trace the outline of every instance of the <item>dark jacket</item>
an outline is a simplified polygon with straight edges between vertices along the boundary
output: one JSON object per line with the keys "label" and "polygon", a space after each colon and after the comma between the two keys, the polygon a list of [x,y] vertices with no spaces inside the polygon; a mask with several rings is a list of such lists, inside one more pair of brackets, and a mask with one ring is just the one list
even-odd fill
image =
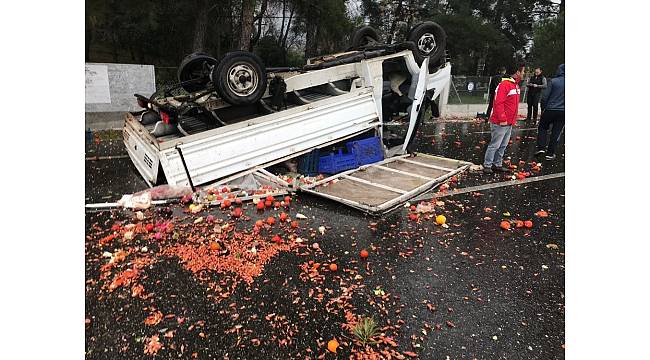
{"label": "dark jacket", "polygon": [[504,77],[509,77],[505,74],[498,74],[494,76],[493,76],[491,81],[490,83],[490,87],[489,91],[490,95],[494,96],[497,87],[501,82]]}
{"label": "dark jacket", "polygon": [[543,93],[541,103],[542,110],[550,110],[565,111],[565,101],[564,97],[565,87],[565,64],[559,65],[557,75],[549,81],[549,84]]}
{"label": "dark jacket", "polygon": [[[542,92],[547,86],[547,82],[546,78],[542,75],[537,76],[535,75],[531,77],[530,77],[527,82],[528,91],[528,95],[533,96],[538,94]],[[533,84],[538,85],[536,86],[532,86]]]}

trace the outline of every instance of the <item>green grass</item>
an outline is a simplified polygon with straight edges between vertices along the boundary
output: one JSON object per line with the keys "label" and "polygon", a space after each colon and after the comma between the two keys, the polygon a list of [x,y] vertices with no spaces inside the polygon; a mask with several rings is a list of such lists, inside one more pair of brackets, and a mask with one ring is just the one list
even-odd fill
{"label": "green grass", "polygon": [[353,329],[353,334],[361,344],[365,346],[365,345],[371,343],[372,345],[375,341],[371,338],[379,334],[379,330],[375,322],[374,318],[370,317],[362,317]]}

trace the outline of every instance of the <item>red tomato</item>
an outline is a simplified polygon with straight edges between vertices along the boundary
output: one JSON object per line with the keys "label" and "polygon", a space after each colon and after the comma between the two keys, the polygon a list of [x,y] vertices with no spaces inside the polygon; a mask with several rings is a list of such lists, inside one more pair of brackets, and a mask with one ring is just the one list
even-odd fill
{"label": "red tomato", "polygon": [[329,266],[330,271],[334,272],[337,271],[338,268],[336,264],[335,263],[331,263]]}
{"label": "red tomato", "polygon": [[273,217],[268,217],[266,221],[268,223],[266,224],[273,225],[275,222],[275,218]]}
{"label": "red tomato", "polygon": [[298,222],[296,221],[292,221],[291,224],[291,228],[298,228]]}
{"label": "red tomato", "polygon": [[533,226],[533,222],[530,220],[528,220],[524,222],[524,226],[527,228],[532,228]]}
{"label": "red tomato", "polygon": [[238,218],[242,215],[242,209],[238,207],[233,210],[232,215],[233,217]]}
{"label": "red tomato", "polygon": [[507,221],[503,221],[500,223],[500,227],[505,230],[509,230],[510,228],[510,223]]}
{"label": "red tomato", "polygon": [[272,241],[279,244],[282,243],[282,238],[278,235],[277,234],[273,236]]}
{"label": "red tomato", "polygon": [[289,216],[285,213],[284,212],[280,213],[279,217],[280,221],[284,222],[288,217]]}
{"label": "red tomato", "polygon": [[271,202],[274,201],[274,197],[270,195],[269,194],[266,198],[266,202],[267,201]]}
{"label": "red tomato", "polygon": [[263,210],[265,206],[264,202],[260,201],[256,206],[257,209],[259,210]]}
{"label": "red tomato", "polygon": [[360,257],[364,259],[368,257],[369,255],[368,251],[364,249],[360,251]]}

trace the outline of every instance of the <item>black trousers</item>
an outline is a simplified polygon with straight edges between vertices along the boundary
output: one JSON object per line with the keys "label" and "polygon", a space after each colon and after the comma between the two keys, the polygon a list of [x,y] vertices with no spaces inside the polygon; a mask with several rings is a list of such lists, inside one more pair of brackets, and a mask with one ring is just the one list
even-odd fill
{"label": "black trousers", "polygon": [[528,106],[526,120],[531,120],[531,111],[533,116],[532,119],[537,120],[538,114],[539,104],[541,97],[541,92],[533,93],[529,92],[527,96],[527,102]]}
{"label": "black trousers", "polygon": [[[537,143],[537,150],[545,150],[548,155],[552,155],[555,154],[555,150],[563,131],[565,124],[565,115],[563,110],[545,110],[542,114],[538,128]],[[549,127],[552,127],[550,140],[547,140]]]}

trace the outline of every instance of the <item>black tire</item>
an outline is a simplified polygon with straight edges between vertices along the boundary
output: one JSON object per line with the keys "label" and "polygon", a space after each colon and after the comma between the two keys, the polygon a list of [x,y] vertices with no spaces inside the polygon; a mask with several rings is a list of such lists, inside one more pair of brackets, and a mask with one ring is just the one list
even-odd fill
{"label": "black tire", "polygon": [[406,35],[406,41],[410,41],[407,39],[409,39],[414,29],[415,29],[419,26],[423,24],[423,22],[418,22],[410,28]]}
{"label": "black tire", "polygon": [[362,26],[354,31],[351,37],[351,48],[357,48],[369,45],[373,43],[379,43],[379,37],[377,31],[373,28],[369,26]]}
{"label": "black tire", "polygon": [[444,56],[446,44],[446,34],[441,26],[431,21],[427,21],[415,26],[409,33],[407,41],[410,41],[414,43],[416,47],[416,51],[413,52],[416,62],[420,65],[428,56],[429,60],[429,64],[438,64],[440,58]]}
{"label": "black tire", "polygon": [[221,98],[232,105],[246,105],[253,104],[259,101],[266,90],[267,84],[266,72],[265,67],[261,59],[256,55],[252,53],[244,51],[235,51],[226,54],[212,71],[210,78]]}
{"label": "black tire", "polygon": [[192,82],[180,85],[185,90],[191,93],[205,89],[210,79],[210,70],[217,65],[218,61],[213,57],[204,53],[193,53],[186,56],[179,66],[177,73],[177,78],[180,83],[190,81]]}

